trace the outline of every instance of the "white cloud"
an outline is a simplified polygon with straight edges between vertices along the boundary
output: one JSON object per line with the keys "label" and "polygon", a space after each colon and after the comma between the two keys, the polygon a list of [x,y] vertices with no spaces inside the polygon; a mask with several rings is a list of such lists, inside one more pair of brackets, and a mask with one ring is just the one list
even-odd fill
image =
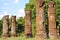
{"label": "white cloud", "polygon": [[9,15],[7,11],[4,11],[4,13],[0,13],[0,18],[1,20],[3,16],[8,15]]}
{"label": "white cloud", "polygon": [[5,11],[2,13],[0,13],[0,18],[1,20],[3,16],[8,15],[9,15],[9,19],[12,15],[18,17],[16,18],[20,17],[24,17],[25,15],[24,9],[20,9],[16,12],[18,13],[15,13],[11,14],[7,12],[9,11]]}
{"label": "white cloud", "polygon": [[11,9],[7,7],[6,9],[9,10]]}
{"label": "white cloud", "polygon": [[7,15],[8,13],[9,12],[5,11],[4,14]]}
{"label": "white cloud", "polygon": [[16,14],[18,18],[19,17],[24,17],[25,15],[24,9],[19,9],[17,13],[19,14]]}
{"label": "white cloud", "polygon": [[25,15],[25,13],[23,7],[22,9],[18,9],[16,13],[10,14],[9,13],[10,18],[12,15],[17,17],[17,18],[26,16]]}
{"label": "white cloud", "polygon": [[28,3],[30,1],[28,0],[25,2]]}
{"label": "white cloud", "polygon": [[14,2],[16,5],[19,1],[20,0],[14,0]]}
{"label": "white cloud", "polygon": [[7,6],[8,4],[9,3],[5,2],[4,5]]}
{"label": "white cloud", "polygon": [[1,20],[4,15],[3,13],[0,13],[0,18]]}

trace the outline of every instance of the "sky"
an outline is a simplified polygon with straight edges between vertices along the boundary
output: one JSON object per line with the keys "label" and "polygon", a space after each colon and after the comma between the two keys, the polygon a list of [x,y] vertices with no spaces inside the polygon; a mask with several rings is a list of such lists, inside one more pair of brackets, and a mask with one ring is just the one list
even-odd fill
{"label": "sky", "polygon": [[0,0],[0,20],[3,16],[8,15],[9,15],[10,18],[12,15],[16,15],[17,17],[17,18],[22,16],[23,18],[25,15],[24,9],[25,5],[29,0]]}

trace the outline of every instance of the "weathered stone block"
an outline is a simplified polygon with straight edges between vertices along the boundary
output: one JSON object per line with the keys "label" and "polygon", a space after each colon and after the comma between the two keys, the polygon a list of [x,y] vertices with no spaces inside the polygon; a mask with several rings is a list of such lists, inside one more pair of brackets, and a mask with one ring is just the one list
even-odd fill
{"label": "weathered stone block", "polygon": [[8,27],[9,19],[9,15],[7,15],[3,17],[3,31],[2,36],[4,37],[8,37]]}
{"label": "weathered stone block", "polygon": [[31,11],[29,10],[25,10],[25,36],[27,37],[31,37],[32,36],[32,32],[31,21]]}
{"label": "weathered stone block", "polygon": [[48,2],[48,18],[49,30],[49,36],[52,40],[53,37],[53,39],[58,38],[57,30],[56,25],[56,3],[51,1],[52,2]]}
{"label": "weathered stone block", "polygon": [[47,38],[46,32],[45,29],[45,15],[44,17],[45,12],[43,11],[45,11],[44,6],[44,0],[36,0],[36,38],[44,38],[42,39]]}
{"label": "weathered stone block", "polygon": [[11,36],[14,37],[16,36],[16,16],[12,16],[11,19]]}

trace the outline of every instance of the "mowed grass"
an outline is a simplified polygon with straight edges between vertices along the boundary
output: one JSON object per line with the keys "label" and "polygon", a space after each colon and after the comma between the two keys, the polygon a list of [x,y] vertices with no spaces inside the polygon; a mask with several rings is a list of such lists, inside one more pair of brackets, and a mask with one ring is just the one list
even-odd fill
{"label": "mowed grass", "polygon": [[0,38],[0,40],[35,40],[35,38],[31,38],[19,37],[11,37],[9,38]]}
{"label": "mowed grass", "polygon": [[[9,38],[0,38],[0,40],[36,40],[35,38],[31,38],[19,37],[11,37]],[[36,39],[38,40],[53,40],[53,39]],[[60,40],[60,39],[54,39],[55,40]]]}

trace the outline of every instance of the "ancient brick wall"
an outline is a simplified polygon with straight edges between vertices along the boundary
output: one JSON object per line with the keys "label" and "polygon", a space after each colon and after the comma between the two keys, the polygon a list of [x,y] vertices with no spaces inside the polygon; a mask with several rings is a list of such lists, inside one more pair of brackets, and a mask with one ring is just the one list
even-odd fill
{"label": "ancient brick wall", "polygon": [[3,17],[3,31],[2,36],[4,37],[8,37],[8,21],[9,23],[8,19],[9,21],[9,16],[7,15]]}
{"label": "ancient brick wall", "polygon": [[58,36],[56,26],[56,3],[54,2],[48,2],[48,18],[49,30],[49,37],[52,38],[58,38]]}
{"label": "ancient brick wall", "polygon": [[44,10],[45,12],[44,7],[44,0],[36,0],[36,37],[39,38],[47,38],[47,37],[45,29],[45,17],[44,14],[45,14]]}
{"label": "ancient brick wall", "polygon": [[31,11],[30,10],[26,10],[25,13],[25,36],[27,37],[31,37],[32,36],[32,32],[31,23]]}
{"label": "ancient brick wall", "polygon": [[12,16],[11,19],[11,36],[14,37],[16,36],[16,16]]}

